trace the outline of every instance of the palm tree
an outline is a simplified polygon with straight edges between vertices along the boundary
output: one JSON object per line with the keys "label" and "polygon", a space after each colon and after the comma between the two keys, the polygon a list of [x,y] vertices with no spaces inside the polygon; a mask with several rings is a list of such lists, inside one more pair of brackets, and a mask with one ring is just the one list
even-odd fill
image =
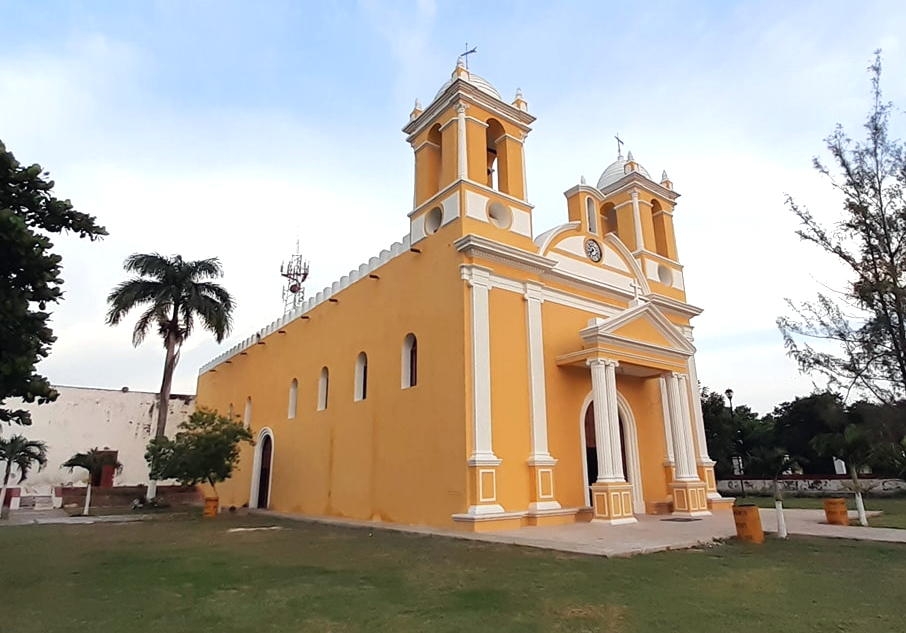
{"label": "palm tree", "polygon": [[77,453],[61,465],[71,471],[76,468],[84,468],[88,473],[88,480],[83,515],[88,517],[90,506],[92,485],[92,481],[100,479],[103,470],[105,466],[111,466],[119,473],[122,469],[122,465],[116,458],[115,453],[108,451],[104,451],[94,448],[85,453]]}
{"label": "palm tree", "polygon": [[773,484],[774,501],[777,524],[777,534],[779,538],[786,539],[788,535],[783,508],[783,492],[780,483],[780,479],[783,474],[798,466],[797,460],[791,457],[784,448],[775,444],[766,444],[751,450],[750,458],[754,469],[761,474],[771,477]]}
{"label": "palm tree", "polygon": [[47,446],[45,442],[29,440],[21,435],[14,435],[7,439],[0,438],[0,463],[5,464],[3,479],[0,488],[0,510],[6,501],[7,488],[14,463],[19,470],[18,484],[24,481],[32,467],[37,464],[39,470],[43,469],[47,462]]}
{"label": "palm tree", "polygon": [[862,487],[858,475],[860,470],[870,465],[875,453],[874,446],[868,430],[864,424],[857,421],[849,412],[840,424],[833,428],[831,432],[818,435],[812,441],[812,445],[819,454],[828,457],[833,457],[844,461],[852,482],[859,522],[863,526],[868,526],[867,516],[865,511],[862,493]]}
{"label": "palm tree", "polygon": [[[204,328],[213,332],[218,343],[222,341],[231,329],[234,301],[228,292],[220,285],[208,280],[223,277],[223,270],[218,257],[187,262],[180,256],[164,256],[157,253],[132,255],[124,262],[124,270],[139,275],[119,284],[108,294],[109,309],[106,320],[109,325],[117,325],[134,308],[141,306],[145,309],[136,323],[133,332],[133,343],[136,347],[142,342],[151,327],[155,327],[163,340],[166,354],[158,405],[158,415],[155,438],[165,437],[169,399],[174,371],[179,359],[180,347],[193,331],[196,318],[201,321]],[[147,497],[151,500],[156,494],[156,480],[149,483]]]}

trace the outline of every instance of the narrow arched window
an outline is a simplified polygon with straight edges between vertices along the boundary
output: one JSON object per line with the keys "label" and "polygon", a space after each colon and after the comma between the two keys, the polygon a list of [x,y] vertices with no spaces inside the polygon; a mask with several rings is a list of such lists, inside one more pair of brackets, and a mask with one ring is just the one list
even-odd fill
{"label": "narrow arched window", "polygon": [[318,387],[318,406],[317,408],[319,411],[327,409],[329,384],[329,371],[326,366],[321,369]]}
{"label": "narrow arched window", "polygon": [[367,395],[367,357],[365,353],[361,352],[356,359],[355,372],[355,383],[354,400],[358,401],[366,399]]}
{"label": "narrow arched window", "polygon": [[597,214],[594,201],[591,196],[586,198],[586,210],[588,229],[589,233],[597,233]]}
{"label": "narrow arched window", "polygon": [[404,339],[402,350],[402,356],[401,361],[402,369],[401,386],[403,389],[416,386],[417,382],[417,358],[418,354],[417,347],[417,340],[414,334],[408,333]]}
{"label": "narrow arched window", "polygon": [[249,396],[246,401],[243,419],[243,423],[246,428],[250,428],[252,419],[252,398]]}
{"label": "narrow arched window", "polygon": [[292,419],[296,418],[298,397],[298,380],[294,378],[290,383],[288,403],[288,419]]}

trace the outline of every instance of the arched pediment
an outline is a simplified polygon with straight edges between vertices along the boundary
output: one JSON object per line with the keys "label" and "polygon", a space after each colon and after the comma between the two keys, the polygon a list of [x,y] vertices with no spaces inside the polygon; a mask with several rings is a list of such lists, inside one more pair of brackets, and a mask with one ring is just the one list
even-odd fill
{"label": "arched pediment", "polygon": [[[538,236],[535,241],[539,249],[539,254],[556,262],[553,271],[603,285],[618,288],[632,294],[648,294],[650,290],[647,280],[635,258],[614,233],[608,233],[603,238],[597,235],[591,235],[581,230],[580,222],[572,222],[552,229]],[[585,251],[589,240],[594,240],[601,251],[600,261],[594,262]]]}

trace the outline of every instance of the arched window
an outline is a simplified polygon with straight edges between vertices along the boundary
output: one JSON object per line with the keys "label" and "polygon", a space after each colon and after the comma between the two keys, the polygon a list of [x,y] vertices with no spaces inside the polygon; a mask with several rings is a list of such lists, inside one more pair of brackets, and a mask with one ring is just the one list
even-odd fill
{"label": "arched window", "polygon": [[298,397],[298,380],[294,378],[290,383],[288,403],[288,419],[293,419],[296,417]]}
{"label": "arched window", "polygon": [[246,401],[243,420],[243,423],[246,428],[250,428],[252,419],[252,398],[249,396]]}
{"label": "arched window", "polygon": [[317,408],[319,411],[327,409],[328,400],[329,378],[329,372],[326,366],[321,369],[318,387],[318,406]]}
{"label": "arched window", "polygon": [[495,119],[488,119],[486,132],[487,178],[487,186],[508,194],[507,173],[507,165],[504,141],[506,133],[500,122]]}
{"label": "arched window", "polygon": [[588,229],[589,233],[597,233],[597,216],[594,199],[589,195],[586,199],[586,210]]}
{"label": "arched window", "polygon": [[367,395],[367,357],[365,353],[361,352],[356,359],[355,372],[355,382],[354,401],[360,401],[366,399]]}
{"label": "arched window", "polygon": [[425,198],[426,199],[440,190],[443,173],[442,165],[443,157],[443,147],[442,134],[440,128],[440,124],[435,124],[429,131],[427,138],[428,145],[423,149],[427,183],[428,187]]}
{"label": "arched window", "polygon": [[404,389],[416,386],[417,382],[417,340],[414,334],[410,333],[405,336],[403,344],[401,363],[402,367],[401,386]]}
{"label": "arched window", "polygon": [[657,199],[651,199],[651,205],[652,217],[655,241],[655,252],[662,256],[669,257],[666,222],[666,218],[661,205]]}
{"label": "arched window", "polygon": [[606,203],[601,208],[602,224],[603,234],[612,233],[618,233],[617,215],[614,203]]}

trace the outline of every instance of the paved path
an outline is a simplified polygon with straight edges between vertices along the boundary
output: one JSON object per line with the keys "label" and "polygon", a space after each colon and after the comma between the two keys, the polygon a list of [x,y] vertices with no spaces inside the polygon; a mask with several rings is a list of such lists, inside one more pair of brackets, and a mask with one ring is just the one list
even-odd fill
{"label": "paved path", "polygon": [[517,530],[483,533],[477,533],[421,526],[405,526],[387,523],[320,517],[311,517],[257,510],[251,513],[261,516],[271,516],[300,521],[352,527],[363,527],[487,542],[516,545],[585,554],[615,557],[695,547],[735,535],[732,513],[726,512],[690,521],[677,521],[668,516],[640,516],[637,523],[614,526],[596,523],[580,523],[547,527],[528,527]]}
{"label": "paved path", "polygon": [[[784,514],[788,532],[792,534],[824,537],[887,542],[906,543],[906,529],[889,528],[833,525],[826,523],[823,510],[801,509],[785,509]],[[763,529],[767,532],[777,532],[775,509],[760,509],[760,516]],[[859,515],[854,511],[849,511],[850,519],[857,519]],[[877,516],[882,512],[867,511],[868,517]]]}
{"label": "paved path", "polygon": [[140,514],[105,515],[84,517],[80,516],[71,516],[61,509],[38,510],[23,509],[12,512],[9,519],[0,520],[0,527],[9,526],[43,524],[82,524],[105,523],[118,523],[140,521],[150,518],[150,515]]}

